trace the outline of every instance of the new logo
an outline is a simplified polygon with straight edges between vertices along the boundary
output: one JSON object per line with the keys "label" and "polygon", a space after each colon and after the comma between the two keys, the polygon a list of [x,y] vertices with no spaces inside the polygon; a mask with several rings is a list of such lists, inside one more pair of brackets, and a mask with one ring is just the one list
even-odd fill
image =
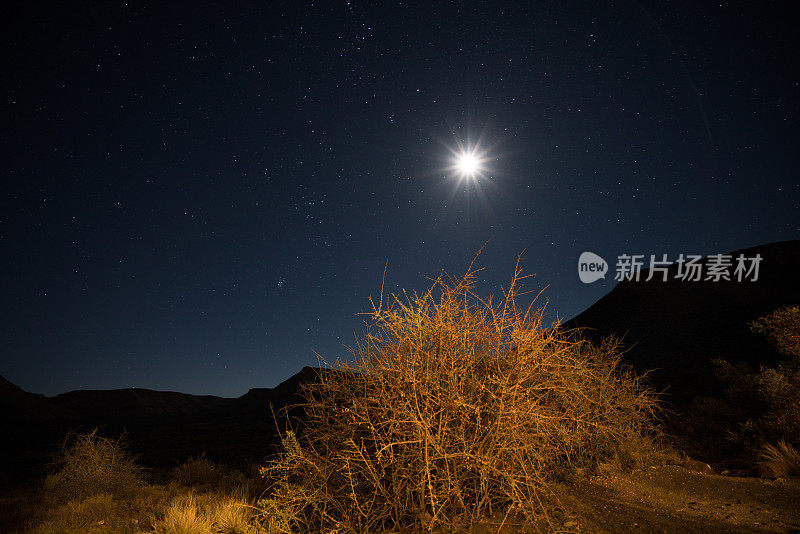
{"label": "new logo", "polygon": [[608,271],[608,264],[603,258],[596,254],[587,251],[581,254],[578,261],[578,271],[579,277],[582,282],[587,284],[592,283],[602,278],[604,279]]}

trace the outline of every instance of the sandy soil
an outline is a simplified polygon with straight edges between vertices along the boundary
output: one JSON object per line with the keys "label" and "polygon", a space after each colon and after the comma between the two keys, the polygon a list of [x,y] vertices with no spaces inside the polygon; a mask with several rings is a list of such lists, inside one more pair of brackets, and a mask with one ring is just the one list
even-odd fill
{"label": "sandy soil", "polygon": [[770,479],[726,476],[692,471],[678,466],[664,466],[635,471],[629,474],[610,474],[555,488],[556,494],[568,512],[563,528],[564,532],[616,533],[621,532],[711,533],[800,532],[800,478]]}

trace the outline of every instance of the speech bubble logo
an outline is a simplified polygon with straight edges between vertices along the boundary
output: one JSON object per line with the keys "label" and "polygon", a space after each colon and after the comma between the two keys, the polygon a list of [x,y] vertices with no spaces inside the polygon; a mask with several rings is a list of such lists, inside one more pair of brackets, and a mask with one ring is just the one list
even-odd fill
{"label": "speech bubble logo", "polygon": [[608,263],[601,257],[594,253],[586,251],[581,254],[578,260],[578,272],[581,282],[588,284],[592,283],[602,278],[604,279],[608,271]]}

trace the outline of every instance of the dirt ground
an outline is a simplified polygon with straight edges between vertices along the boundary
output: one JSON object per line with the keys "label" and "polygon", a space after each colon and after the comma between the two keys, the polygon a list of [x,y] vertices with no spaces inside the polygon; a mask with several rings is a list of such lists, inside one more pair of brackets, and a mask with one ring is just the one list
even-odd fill
{"label": "dirt ground", "polygon": [[568,513],[561,532],[618,533],[622,532],[713,533],[800,532],[800,478],[770,479],[728,476],[693,471],[677,466],[665,466],[639,470],[626,474],[608,474],[556,488],[556,494]]}
{"label": "dirt ground", "polygon": [[[625,473],[617,472],[580,479],[573,483],[550,486],[563,510],[554,513],[549,522],[533,525],[503,528],[500,522],[470,528],[468,532],[485,533],[545,532],[614,534],[619,533],[800,533],[800,477],[769,479],[723,475],[693,471],[680,466],[668,465]],[[3,526],[4,519],[12,524],[23,524],[18,507],[20,500],[9,497],[0,497],[0,532],[17,531]],[[115,532],[108,524],[99,530]]]}

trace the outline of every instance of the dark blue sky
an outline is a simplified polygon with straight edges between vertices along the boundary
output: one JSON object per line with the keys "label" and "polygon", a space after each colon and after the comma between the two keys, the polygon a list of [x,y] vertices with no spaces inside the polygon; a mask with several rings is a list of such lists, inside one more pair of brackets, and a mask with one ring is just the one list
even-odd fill
{"label": "dark blue sky", "polygon": [[[550,317],[571,318],[612,288],[612,278],[586,286],[577,279],[577,256],[588,249],[611,260],[621,254],[711,254],[799,236],[800,225],[797,24],[787,3],[715,2],[370,3],[338,2],[125,3],[2,4],[4,62],[0,266],[3,311],[1,374],[27,390],[49,394],[80,388],[142,387],[238,397],[252,387],[272,386],[318,358],[346,357],[372,296],[378,296],[387,261],[386,290],[424,290],[441,269],[461,274],[483,243],[481,293],[495,292],[509,279],[519,252],[534,291],[547,287]],[[478,181],[460,181],[450,169],[453,149],[479,140],[488,160]]]}

